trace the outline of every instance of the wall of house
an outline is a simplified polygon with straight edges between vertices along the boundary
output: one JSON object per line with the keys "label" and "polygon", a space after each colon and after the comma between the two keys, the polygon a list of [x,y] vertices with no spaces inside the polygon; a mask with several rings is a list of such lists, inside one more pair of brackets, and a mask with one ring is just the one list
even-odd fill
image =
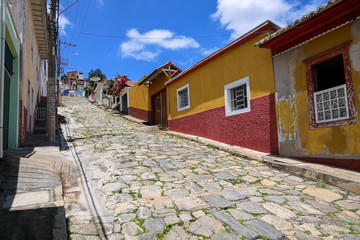
{"label": "wall of house", "polygon": [[[150,97],[159,92],[165,88],[165,82],[171,79],[165,74],[162,74],[160,77],[150,84],[149,89],[149,95]],[[151,103],[150,101],[150,106],[149,110],[151,111]],[[171,74],[170,72],[169,75]],[[151,102],[151,99],[150,100]]]}
{"label": "wall of house", "polygon": [[[8,0],[11,5],[11,10],[17,31],[20,37],[21,46],[20,55],[20,76],[19,97],[20,101],[19,105],[20,119],[19,142],[21,145],[26,141],[27,132],[31,132],[35,123],[36,111],[39,94],[39,87],[41,68],[40,58],[38,52],[38,46],[33,21],[31,2],[24,0]],[[30,96],[28,99],[28,81],[30,81]]]}
{"label": "wall of house", "polygon": [[[264,152],[274,153],[278,153],[274,92],[274,86],[272,60],[270,50],[254,47],[255,43],[267,35],[262,35],[220,56],[174,83],[168,86],[168,93],[170,100],[169,113],[169,128],[172,130],[204,137],[230,144],[244,147]],[[250,112],[240,114],[226,117],[225,112],[224,86],[248,76],[249,77],[250,93],[251,98],[250,103],[251,108]],[[190,108],[178,112],[177,103],[177,89],[189,83],[190,101]]]}
{"label": "wall of house", "polygon": [[149,95],[148,88],[144,85],[138,86],[137,84],[135,85],[129,89],[129,114],[137,118],[141,119],[145,121],[149,121],[149,110],[150,112],[149,105]]}
{"label": "wall of house", "polygon": [[[5,119],[6,117],[8,122],[7,127],[7,145],[8,149],[16,149],[18,146],[19,120],[19,86],[20,64],[19,58],[20,54],[20,41],[14,24],[12,18],[10,10],[6,7],[6,19],[5,40],[8,45],[13,56],[13,64],[12,75],[10,76],[8,89],[4,89],[4,91],[7,91],[8,112],[6,113],[4,112],[2,113]],[[5,71],[2,67],[0,71]]]}
{"label": "wall of house", "polygon": [[358,169],[360,169],[360,121],[359,114],[357,114],[357,124],[350,125],[310,129],[310,125],[306,73],[305,66],[303,60],[319,54],[344,43],[351,40],[349,51],[350,55],[353,87],[355,104],[357,113],[360,111],[360,19],[352,23],[348,24],[287,52],[274,57],[274,73],[276,82],[277,102],[276,100],[277,119],[279,142],[279,149],[281,155],[297,157],[312,161],[320,162]]}

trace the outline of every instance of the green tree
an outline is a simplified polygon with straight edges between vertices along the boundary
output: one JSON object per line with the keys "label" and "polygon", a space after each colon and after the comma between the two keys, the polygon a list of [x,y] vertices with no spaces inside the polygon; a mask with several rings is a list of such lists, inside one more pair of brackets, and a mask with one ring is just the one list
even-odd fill
{"label": "green tree", "polygon": [[92,87],[89,85],[83,88],[85,89],[83,89],[85,92],[85,97],[88,98],[86,97],[90,96]]}
{"label": "green tree", "polygon": [[64,84],[68,79],[68,76],[64,74],[61,76],[61,80]]}
{"label": "green tree", "polygon": [[94,77],[96,76],[100,78],[102,80],[106,78],[105,74],[100,70],[100,68],[93,70],[92,68],[88,74],[88,78]]}

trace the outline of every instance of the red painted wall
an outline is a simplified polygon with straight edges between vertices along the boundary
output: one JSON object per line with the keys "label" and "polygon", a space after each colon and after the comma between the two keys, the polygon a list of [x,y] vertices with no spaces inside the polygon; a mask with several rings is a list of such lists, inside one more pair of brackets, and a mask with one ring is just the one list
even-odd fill
{"label": "red painted wall", "polygon": [[239,146],[259,151],[274,154],[278,154],[278,140],[276,122],[275,99],[273,94],[251,100],[251,112],[225,117],[225,107],[216,108],[202,112],[172,120],[169,120],[169,129],[171,130],[198,136],[203,137],[222,142],[227,144]]}
{"label": "red painted wall", "polygon": [[132,107],[129,107],[129,115],[130,115],[137,118],[141,119],[147,122],[149,122],[150,112],[150,111],[145,110]]}
{"label": "red painted wall", "polygon": [[[40,103],[45,103],[46,105],[47,101],[47,96],[41,96],[40,99]],[[61,94],[60,93],[60,95],[61,95]]]}

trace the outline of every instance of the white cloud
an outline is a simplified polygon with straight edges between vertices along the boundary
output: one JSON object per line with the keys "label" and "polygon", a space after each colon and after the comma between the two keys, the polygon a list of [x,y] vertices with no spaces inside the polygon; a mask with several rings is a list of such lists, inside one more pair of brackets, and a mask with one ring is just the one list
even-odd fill
{"label": "white cloud", "polygon": [[159,52],[152,52],[145,49],[145,45],[139,42],[135,41],[129,41],[121,44],[119,50],[119,55],[121,55],[124,57],[130,57],[134,58],[138,60],[150,61],[155,59],[159,54]]}
{"label": "white cloud", "polygon": [[122,43],[119,48],[118,54],[123,57],[132,57],[138,60],[150,61],[156,58],[160,54],[162,49],[173,50],[185,49],[192,48],[197,48],[201,45],[192,38],[183,36],[176,36],[174,32],[168,30],[160,29],[156,29],[146,32],[142,34],[136,29],[131,29],[127,32],[126,36],[131,39]]}
{"label": "white cloud", "polygon": [[207,49],[202,49],[201,52],[203,55],[207,56],[214,53],[215,52],[220,48],[217,47],[213,47],[215,48]]}
{"label": "white cloud", "polygon": [[72,24],[68,18],[63,14],[62,13],[59,17],[59,34],[62,35],[66,36],[66,30],[67,26],[72,26]]}
{"label": "white cloud", "polygon": [[104,6],[104,1],[102,0],[96,0],[96,1],[98,5],[98,7],[100,7]]}
{"label": "white cloud", "polygon": [[310,0],[308,3],[303,6],[299,6],[297,5],[298,8],[297,9],[293,9],[285,15],[286,17],[287,24],[303,16],[303,15],[307,14],[316,9],[321,5],[326,3],[328,1],[326,0]]}
{"label": "white cloud", "polygon": [[190,58],[186,58],[188,59],[183,60],[185,59],[179,59],[174,62],[176,62],[178,66],[183,67],[185,69],[189,67],[194,64],[196,60],[197,60],[199,59]]}
{"label": "white cloud", "polygon": [[290,0],[274,0],[270,1],[266,0],[217,0],[217,11],[210,17],[214,20],[219,20],[223,27],[232,32],[232,37],[233,39],[245,33],[268,19],[273,21],[281,26],[284,26],[305,14],[315,9],[320,5],[326,2],[326,0],[310,0],[305,4],[298,1]]}

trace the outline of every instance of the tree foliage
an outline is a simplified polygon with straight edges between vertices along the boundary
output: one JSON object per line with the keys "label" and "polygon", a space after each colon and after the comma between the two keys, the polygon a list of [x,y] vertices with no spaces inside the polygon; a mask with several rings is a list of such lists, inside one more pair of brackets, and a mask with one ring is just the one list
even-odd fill
{"label": "tree foliage", "polygon": [[85,97],[88,97],[91,93],[91,91],[92,87],[88,85],[89,86],[84,87],[84,89],[83,89],[85,92]]}
{"label": "tree foliage", "polygon": [[68,76],[64,74],[61,76],[61,81],[64,81],[68,79]]}
{"label": "tree foliage", "polygon": [[102,80],[106,78],[105,74],[100,70],[100,68],[93,70],[92,68],[88,74],[88,78],[94,77],[96,76],[100,78]]}

